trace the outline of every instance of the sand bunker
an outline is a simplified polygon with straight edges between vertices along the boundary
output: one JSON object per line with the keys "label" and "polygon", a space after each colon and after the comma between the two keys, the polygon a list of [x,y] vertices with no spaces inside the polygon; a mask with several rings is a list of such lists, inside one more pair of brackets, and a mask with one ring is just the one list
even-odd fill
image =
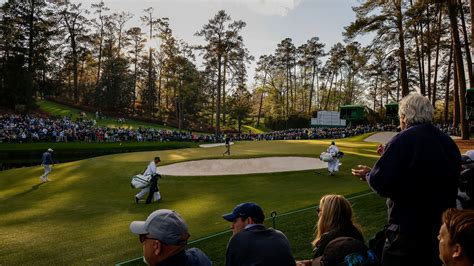
{"label": "sand bunker", "polygon": [[[317,158],[301,157],[266,157],[262,158],[242,159],[211,159],[191,161],[184,162],[158,167],[158,172],[163,175],[178,176],[199,176],[222,175],[235,175],[257,173],[264,173],[307,170],[327,168],[327,163],[321,161]],[[385,144],[394,136],[398,133],[396,132],[379,132],[365,139],[365,141]],[[224,146],[224,143],[217,143],[213,144],[203,144],[199,146],[205,148]]]}
{"label": "sand bunker", "polygon": [[370,136],[365,139],[364,140],[364,141],[369,142],[373,142],[377,143],[386,144],[391,138],[397,134],[399,133],[397,132],[380,132]]}
{"label": "sand bunker", "polygon": [[[380,132],[375,134],[374,134],[365,139],[364,140],[364,141],[369,142],[373,142],[378,143],[385,144],[389,141],[397,134],[400,132]],[[456,136],[451,136],[452,139],[460,139],[460,137]]]}
{"label": "sand bunker", "polygon": [[198,176],[221,175],[235,175],[255,173],[265,173],[276,172],[295,171],[316,169],[327,168],[327,163],[323,162],[316,158],[300,157],[266,157],[262,158],[242,159],[224,159],[202,160],[184,162],[158,167],[158,172],[163,175],[178,176]]}

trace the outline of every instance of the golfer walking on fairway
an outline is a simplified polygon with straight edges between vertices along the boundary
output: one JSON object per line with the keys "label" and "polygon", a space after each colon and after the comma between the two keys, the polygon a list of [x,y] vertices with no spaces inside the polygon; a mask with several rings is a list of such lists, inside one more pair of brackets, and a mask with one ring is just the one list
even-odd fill
{"label": "golfer walking on fairway", "polygon": [[135,202],[138,203],[140,199],[142,199],[148,192],[148,196],[145,203],[150,204],[153,200],[158,201],[162,198],[161,197],[157,183],[160,176],[157,172],[157,166],[160,161],[161,163],[160,157],[156,156],[154,160],[149,163],[143,175],[151,175],[150,185],[142,189],[139,193],[135,195]]}
{"label": "golfer walking on fairway", "polygon": [[229,136],[225,136],[225,144],[226,150],[223,154],[223,157],[226,153],[227,154],[230,156],[230,138]]}
{"label": "golfer walking on fairway", "polygon": [[52,154],[54,151],[54,150],[50,148],[49,147],[47,151],[43,153],[42,158],[42,165],[44,169],[44,173],[40,178],[42,182],[47,182],[49,181],[48,176],[49,174],[52,170],[52,165],[54,165],[52,158]]}
{"label": "golfer walking on fairway", "polygon": [[328,163],[328,170],[330,174],[330,175],[334,175],[338,170],[339,172],[339,160],[337,156],[337,155],[339,151],[338,147],[336,146],[334,141],[332,141],[330,146],[328,147],[327,152],[328,154],[329,152],[332,156],[332,158]]}

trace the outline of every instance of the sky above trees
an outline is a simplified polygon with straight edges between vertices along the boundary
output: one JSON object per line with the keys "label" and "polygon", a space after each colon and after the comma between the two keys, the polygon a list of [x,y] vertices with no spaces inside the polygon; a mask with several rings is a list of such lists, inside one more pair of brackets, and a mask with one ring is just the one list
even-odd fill
{"label": "sky above trees", "polygon": [[[300,45],[316,35],[328,48],[338,42],[342,42],[343,27],[347,26],[355,19],[355,15],[351,7],[357,5],[357,0],[205,0],[104,0],[105,5],[110,8],[110,12],[119,12],[126,11],[135,15],[127,24],[126,27],[141,26],[140,16],[144,15],[143,10],[153,6],[155,17],[168,17],[173,34],[177,39],[181,39],[192,45],[203,44],[203,39],[193,35],[220,10],[225,10],[235,20],[242,20],[248,24],[242,31],[244,43],[254,57],[258,59],[262,54],[270,54],[274,52],[279,42],[287,37],[292,38],[295,45]],[[82,3],[82,7],[90,9],[91,4],[97,4],[100,0],[72,0],[73,3]],[[248,65],[248,81],[252,83],[256,61]],[[160,44],[158,39],[151,44],[156,47]]]}

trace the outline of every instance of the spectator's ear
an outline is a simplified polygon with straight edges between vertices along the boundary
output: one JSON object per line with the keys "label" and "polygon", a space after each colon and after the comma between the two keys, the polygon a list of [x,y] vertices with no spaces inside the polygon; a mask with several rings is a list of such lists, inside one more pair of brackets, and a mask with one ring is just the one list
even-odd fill
{"label": "spectator's ear", "polygon": [[163,247],[162,243],[158,240],[153,240],[153,244],[152,244],[154,249],[153,253],[157,256],[162,253],[163,253]]}
{"label": "spectator's ear", "polygon": [[254,218],[248,217],[244,220],[246,224],[255,224],[255,221],[252,219]]}
{"label": "spectator's ear", "polygon": [[467,252],[464,252],[464,251],[460,244],[456,243],[452,248],[452,258],[454,259],[462,257]]}

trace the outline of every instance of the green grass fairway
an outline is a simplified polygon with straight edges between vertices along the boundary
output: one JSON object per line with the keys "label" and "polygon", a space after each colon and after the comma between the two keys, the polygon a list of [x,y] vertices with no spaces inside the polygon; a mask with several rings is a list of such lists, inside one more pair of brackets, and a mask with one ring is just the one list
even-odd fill
{"label": "green grass fairway", "polygon": [[[142,246],[129,230],[129,223],[134,220],[143,220],[154,210],[161,208],[173,209],[182,214],[189,226],[192,240],[229,229],[229,224],[220,217],[240,202],[253,201],[261,204],[267,216],[274,210],[281,214],[312,206],[318,203],[321,196],[328,193],[335,193],[350,196],[368,192],[367,184],[350,175],[351,166],[362,163],[371,165],[378,157],[375,152],[376,144],[362,142],[367,135],[336,141],[340,149],[346,153],[338,176],[329,176],[324,168],[320,170],[320,174],[310,171],[224,176],[178,177],[164,176],[159,183],[163,201],[147,205],[134,203],[134,195],[138,191],[130,188],[130,177],[142,171],[154,156],[159,155],[163,164],[207,158],[222,158],[223,147],[141,152],[110,155],[56,165],[50,175],[51,183],[40,184],[41,167],[30,167],[10,170],[0,172],[0,265],[85,265],[112,264],[142,256]],[[320,153],[328,147],[330,141],[303,140],[289,141],[238,142],[232,146],[232,158],[241,158],[288,155],[318,157]],[[314,229],[315,215],[314,211],[282,217],[279,222],[291,241],[297,258],[311,256],[309,242]],[[358,220],[368,236],[384,224],[386,212],[383,206],[383,199],[375,195],[354,201]],[[196,244],[209,254],[216,265],[222,265],[226,241],[229,235],[225,234],[220,240],[202,241]]]}
{"label": "green grass fairway", "polygon": [[[125,123],[121,124],[117,123],[117,118],[112,117],[108,117],[104,119],[97,120],[97,126],[106,126],[112,128],[119,127],[137,129],[135,128],[142,127],[160,129],[167,129],[176,130],[176,128],[162,125],[160,124],[150,123],[133,120],[127,119]],[[80,117],[79,114],[82,110],[77,109],[60,104],[51,101],[45,100],[38,100],[38,104],[41,110],[48,113],[52,115],[63,116],[67,116],[71,115],[73,119],[77,119]],[[88,119],[95,119],[95,113],[89,112],[85,112]]]}

